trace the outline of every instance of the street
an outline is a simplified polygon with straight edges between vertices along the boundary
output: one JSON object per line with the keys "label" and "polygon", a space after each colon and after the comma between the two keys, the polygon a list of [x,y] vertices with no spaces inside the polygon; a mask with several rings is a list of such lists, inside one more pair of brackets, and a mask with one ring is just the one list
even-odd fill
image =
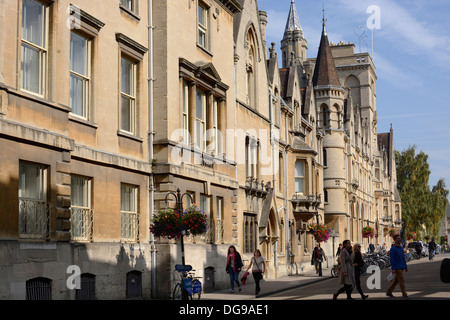
{"label": "street", "polygon": [[[410,300],[442,300],[450,299],[450,284],[440,281],[440,269],[441,261],[445,258],[450,258],[450,254],[438,254],[431,263],[427,257],[408,262],[408,272],[405,273],[405,285]],[[301,287],[280,292],[263,298],[265,300],[331,300],[333,293],[337,292],[342,286],[335,277],[328,280]],[[366,286],[370,275],[361,276],[361,286],[364,294],[369,295],[368,300],[402,300],[400,290],[398,284],[393,293],[394,298],[387,297],[385,294],[390,284],[386,279],[391,269],[387,268],[381,271],[380,280],[380,289],[370,289]],[[355,299],[361,300],[361,297],[355,287],[351,296]],[[337,300],[346,300],[346,294],[342,293]],[[329,274],[324,274],[324,276],[329,276]]]}

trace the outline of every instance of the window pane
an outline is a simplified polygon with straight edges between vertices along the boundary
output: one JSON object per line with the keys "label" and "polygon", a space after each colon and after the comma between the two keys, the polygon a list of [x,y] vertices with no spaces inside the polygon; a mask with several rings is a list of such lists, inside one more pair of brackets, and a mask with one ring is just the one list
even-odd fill
{"label": "window pane", "polygon": [[134,96],[134,67],[133,63],[123,58],[121,60],[121,92],[125,93],[131,96]]}
{"label": "window pane", "polygon": [[70,80],[70,104],[73,113],[81,116],[85,117],[86,115],[83,105],[84,105],[84,83],[83,79],[79,77],[72,74],[71,73]]}
{"label": "window pane", "polygon": [[196,123],[197,142],[197,146],[200,148],[203,148],[204,132],[204,125],[202,121],[197,120]]}
{"label": "window pane", "polygon": [[134,212],[136,212],[135,207],[136,209],[135,198],[135,194],[136,188],[131,186],[123,185],[121,187],[121,211]]}
{"label": "window pane", "polygon": [[88,76],[87,71],[87,48],[88,44],[87,39],[77,34],[72,32],[71,35],[71,48],[70,67],[71,71],[78,73],[87,77]]}
{"label": "window pane", "polygon": [[204,31],[199,29],[198,42],[200,46],[205,47],[206,41],[205,42],[206,36],[206,35]]}
{"label": "window pane", "polygon": [[205,97],[203,93],[199,91],[197,91],[196,109],[196,116],[199,120],[200,119],[204,120],[203,109],[203,105]]}
{"label": "window pane", "polygon": [[304,193],[304,178],[295,178],[295,192],[298,193]]}
{"label": "window pane", "polygon": [[121,100],[121,129],[125,131],[132,132],[132,114],[133,100],[127,97],[122,95]]}
{"label": "window pane", "polygon": [[133,10],[133,0],[121,0],[121,4],[126,8],[131,11]]}
{"label": "window pane", "polygon": [[206,26],[205,20],[206,22],[206,9],[199,5],[198,8],[198,22],[204,26]]}
{"label": "window pane", "polygon": [[44,6],[40,3],[33,0],[23,0],[22,25],[22,38],[38,46],[44,47],[43,25],[44,21]]}
{"label": "window pane", "polygon": [[298,177],[304,177],[304,161],[303,161],[299,160],[301,161],[296,161],[295,166],[295,176]]}
{"label": "window pane", "polygon": [[25,44],[22,44],[21,51],[21,88],[33,92],[37,93],[41,93],[40,86],[40,61],[41,63],[40,55],[40,51],[37,49],[29,46]]}
{"label": "window pane", "polygon": [[80,177],[73,177],[72,175],[71,180],[71,204],[75,206],[84,207],[89,207],[89,198],[88,191],[89,193],[88,183],[88,179]]}
{"label": "window pane", "polygon": [[41,188],[40,184],[41,176],[41,171],[39,167],[33,165],[21,164],[19,168],[19,197],[23,198],[36,199],[41,199]]}

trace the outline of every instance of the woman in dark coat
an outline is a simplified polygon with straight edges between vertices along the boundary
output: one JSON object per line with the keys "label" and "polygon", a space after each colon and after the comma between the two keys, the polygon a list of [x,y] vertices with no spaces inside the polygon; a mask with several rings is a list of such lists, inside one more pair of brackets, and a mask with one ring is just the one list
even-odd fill
{"label": "woman in dark coat", "polygon": [[357,242],[353,247],[354,260],[355,274],[355,281],[356,287],[361,296],[362,299],[364,300],[368,298],[368,295],[364,295],[363,291],[362,290],[360,282],[361,270],[364,265],[364,261],[362,257],[361,250],[361,245]]}
{"label": "woman in dark coat", "polygon": [[243,268],[243,263],[241,257],[239,253],[234,246],[230,246],[228,250],[227,256],[226,269],[226,273],[229,274],[230,278],[231,289],[231,293],[234,293],[234,283],[236,283],[238,287],[239,291],[241,291],[241,289],[239,281],[239,271],[240,273],[242,266]]}

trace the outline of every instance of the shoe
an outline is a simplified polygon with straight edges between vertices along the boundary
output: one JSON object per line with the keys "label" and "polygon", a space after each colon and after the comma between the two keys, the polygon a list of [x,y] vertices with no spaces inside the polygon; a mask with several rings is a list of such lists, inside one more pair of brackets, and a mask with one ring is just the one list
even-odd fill
{"label": "shoe", "polygon": [[339,296],[337,294],[333,294],[333,300],[337,300],[337,296]]}
{"label": "shoe", "polygon": [[393,298],[394,296],[392,294],[388,293],[386,293],[386,296]]}
{"label": "shoe", "polygon": [[234,290],[231,290],[231,293],[234,293]]}
{"label": "shoe", "polygon": [[366,299],[370,296],[367,295],[363,295],[361,296],[364,301]]}
{"label": "shoe", "polygon": [[242,288],[240,287],[239,286],[238,291],[241,292]]}
{"label": "shoe", "polygon": [[402,296],[403,299],[409,299],[409,296]]}

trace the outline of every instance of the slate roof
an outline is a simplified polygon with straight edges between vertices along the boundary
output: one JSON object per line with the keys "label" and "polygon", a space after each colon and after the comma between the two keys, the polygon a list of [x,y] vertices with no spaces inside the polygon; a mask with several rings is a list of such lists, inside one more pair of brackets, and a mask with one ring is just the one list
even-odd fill
{"label": "slate roof", "polygon": [[313,78],[312,80],[313,86],[333,86],[340,87],[341,85],[337,73],[336,68],[329,43],[324,23],[323,27],[321,39],[316,61]]}

